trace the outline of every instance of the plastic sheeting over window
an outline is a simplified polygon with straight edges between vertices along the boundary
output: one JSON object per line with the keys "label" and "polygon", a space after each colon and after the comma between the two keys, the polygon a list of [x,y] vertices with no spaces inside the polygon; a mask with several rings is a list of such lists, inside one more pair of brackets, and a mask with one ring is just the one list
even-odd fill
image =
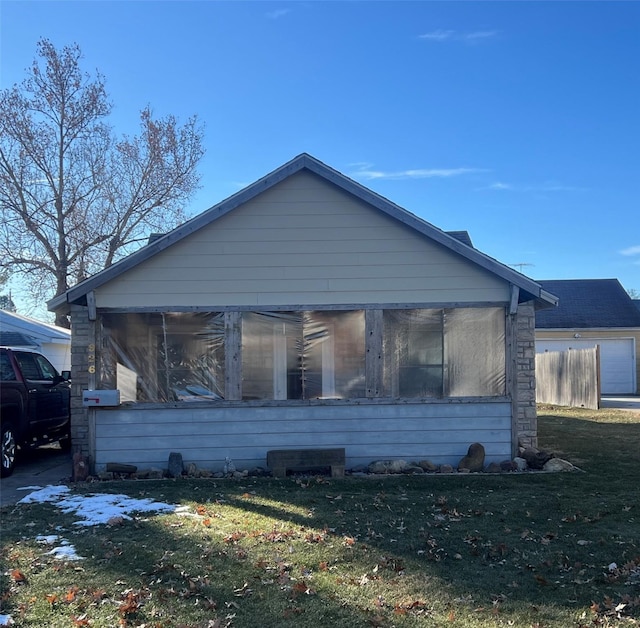
{"label": "plastic sheeting over window", "polygon": [[[501,396],[505,394],[505,310],[501,308],[383,310],[382,330],[375,324],[366,331],[364,310],[229,313],[241,318],[240,341],[237,335],[237,324],[230,321],[226,330],[224,313],[103,313],[102,346],[98,354],[100,388],[119,388],[122,401],[163,402],[217,400],[225,398],[225,379],[241,382],[242,400],[356,399],[367,397],[366,372],[373,380],[382,374],[382,396],[394,398],[421,398]],[[382,366],[377,360],[377,348],[366,370],[367,336],[374,347],[382,346]],[[240,350],[241,360],[229,360],[234,373],[225,373],[225,343],[231,358]],[[229,399],[239,399],[239,392],[234,389]]]}
{"label": "plastic sheeting over window", "polygon": [[335,312],[268,312],[242,313],[242,390],[244,399],[310,399],[355,398],[365,397],[365,320],[363,311]]}
{"label": "plastic sheeting over window", "polygon": [[497,396],[505,394],[505,327],[504,308],[461,308],[448,309],[386,310],[383,315],[384,395],[394,397],[435,397]]}
{"label": "plastic sheeting over window", "polygon": [[224,315],[219,313],[133,313],[129,314],[104,314],[103,319],[103,349],[100,356],[101,387],[120,389],[122,401],[194,401],[220,399],[224,397],[224,342],[225,336]]}
{"label": "plastic sheeting over window", "polygon": [[445,361],[447,372],[445,395],[451,397],[474,396],[499,396],[505,394],[506,382],[506,358],[505,311],[501,308],[461,308],[444,310],[444,337]]}

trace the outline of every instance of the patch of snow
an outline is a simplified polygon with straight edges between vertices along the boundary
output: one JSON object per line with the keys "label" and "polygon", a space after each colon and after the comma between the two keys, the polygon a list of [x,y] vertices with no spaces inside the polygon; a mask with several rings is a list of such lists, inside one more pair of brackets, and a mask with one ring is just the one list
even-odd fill
{"label": "patch of snow", "polygon": [[57,541],[59,537],[58,535],[38,535],[36,538],[36,542],[50,545]]}
{"label": "patch of snow", "polygon": [[121,517],[125,519],[131,519],[127,512],[162,512],[167,513],[176,511],[176,506],[147,499],[138,499],[118,494],[99,494],[73,495],[69,487],[63,485],[59,486],[48,486],[26,496],[17,503],[51,503],[66,513],[74,513],[81,517],[81,521],[76,521],[74,525],[87,526],[106,524],[112,517]]}
{"label": "patch of snow", "polygon": [[84,560],[84,558],[78,555],[74,546],[70,545],[67,541],[63,541],[61,545],[52,549],[47,555],[52,555],[55,559],[62,560],[72,561],[79,560]]}
{"label": "patch of snow", "polygon": [[35,486],[31,486],[19,487],[14,490],[22,491],[31,490],[38,490],[43,488],[42,486],[34,485]]}
{"label": "patch of snow", "polygon": [[20,504],[38,503],[52,502],[60,498],[65,494],[70,492],[70,488],[64,485],[56,486],[51,485],[35,491],[27,495],[17,502]]}

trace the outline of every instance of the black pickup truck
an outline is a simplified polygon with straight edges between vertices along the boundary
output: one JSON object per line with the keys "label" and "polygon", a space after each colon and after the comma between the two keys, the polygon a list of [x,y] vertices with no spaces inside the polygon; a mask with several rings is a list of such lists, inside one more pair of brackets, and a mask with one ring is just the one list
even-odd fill
{"label": "black pickup truck", "polygon": [[13,472],[18,447],[36,446],[58,440],[63,448],[70,448],[70,372],[64,371],[60,375],[46,357],[34,351],[4,347],[0,347],[0,372],[1,476],[5,477]]}

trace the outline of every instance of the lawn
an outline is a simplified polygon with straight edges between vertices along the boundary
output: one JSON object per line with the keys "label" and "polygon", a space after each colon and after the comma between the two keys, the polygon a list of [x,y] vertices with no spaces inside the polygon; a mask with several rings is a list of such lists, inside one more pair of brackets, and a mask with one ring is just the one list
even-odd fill
{"label": "lawn", "polygon": [[540,407],[540,445],[579,466],[583,473],[478,475],[371,476],[334,480],[327,477],[290,477],[285,479],[122,481],[76,487],[72,494],[111,493],[181,506],[179,513],[143,512],[130,518],[112,517],[109,524],[78,525],[79,517],[50,503],[22,504],[2,509],[2,551],[1,614],[11,616],[17,627],[119,626],[153,628],[345,627],[484,626],[546,627],[628,626],[640,624],[640,415],[622,411],[583,411]]}

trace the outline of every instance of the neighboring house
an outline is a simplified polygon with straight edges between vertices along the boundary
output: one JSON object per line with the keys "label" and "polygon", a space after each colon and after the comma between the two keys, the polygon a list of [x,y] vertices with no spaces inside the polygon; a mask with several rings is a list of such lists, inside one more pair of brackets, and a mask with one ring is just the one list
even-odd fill
{"label": "neighboring house", "polygon": [[601,380],[601,394],[633,394],[637,392],[640,378],[640,356],[637,349],[640,342],[640,311],[635,307],[634,303],[617,279],[590,279],[586,280],[546,280],[538,282],[544,289],[559,297],[559,306],[551,310],[541,311],[536,318],[536,352],[542,352],[600,346]]}
{"label": "neighboring house", "polygon": [[[50,310],[71,315],[73,338],[73,395],[72,433],[75,447],[90,456],[98,472],[109,462],[165,467],[170,452],[182,452],[184,461],[220,471],[227,456],[240,467],[265,466],[267,450],[290,448],[345,448],[348,466],[395,458],[456,464],[476,440],[485,446],[488,462],[512,458],[519,444],[536,444],[534,310],[557,303],[539,284],[471,247],[466,232],[446,233],[304,153],[253,184],[49,302]],[[104,389],[119,389],[121,403],[112,407],[82,407],[105,399]]]}
{"label": "neighboring house", "polygon": [[58,371],[71,370],[71,334],[70,330],[4,310],[0,310],[0,345],[6,346],[35,349],[44,354]]}

